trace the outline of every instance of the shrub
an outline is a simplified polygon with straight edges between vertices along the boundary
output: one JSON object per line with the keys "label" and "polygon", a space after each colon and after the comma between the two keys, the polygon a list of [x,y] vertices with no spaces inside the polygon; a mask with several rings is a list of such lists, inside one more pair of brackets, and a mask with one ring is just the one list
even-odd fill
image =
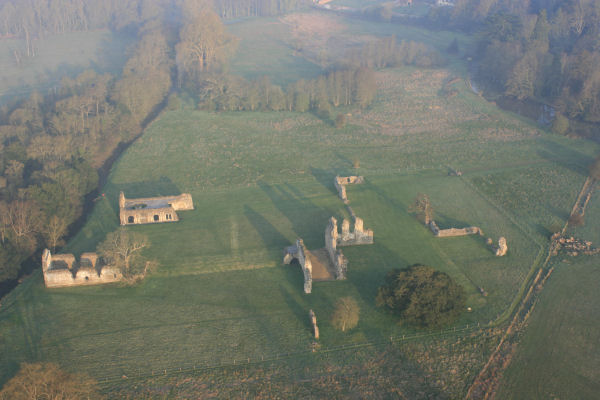
{"label": "shrub", "polygon": [[569,121],[566,117],[561,114],[557,113],[555,118],[552,123],[552,131],[559,134],[564,135],[568,132],[569,128]]}
{"label": "shrub", "polygon": [[425,328],[442,326],[452,323],[457,319],[465,305],[465,296],[462,287],[456,283],[445,273],[437,271],[430,267],[419,264],[415,264],[404,270],[395,269],[388,274],[384,283],[378,290],[376,301],[379,307],[384,307],[400,317],[409,324]]}

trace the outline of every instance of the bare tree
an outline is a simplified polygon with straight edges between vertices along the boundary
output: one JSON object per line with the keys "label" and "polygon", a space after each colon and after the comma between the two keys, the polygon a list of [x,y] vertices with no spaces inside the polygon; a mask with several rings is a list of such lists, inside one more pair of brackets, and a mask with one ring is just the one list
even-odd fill
{"label": "bare tree", "polygon": [[98,245],[97,252],[108,262],[113,263],[121,268],[124,276],[131,276],[131,261],[133,256],[142,249],[148,245],[147,238],[143,235],[129,231],[122,227],[113,232],[109,233],[104,241]]}
{"label": "bare tree", "polygon": [[67,223],[64,219],[57,216],[58,215],[53,215],[46,223],[41,229],[47,244],[52,250],[54,253],[57,246],[63,243],[62,239],[67,232]]}
{"label": "bare tree", "polygon": [[434,211],[431,205],[429,197],[425,194],[419,193],[415,199],[414,203],[409,207],[409,212],[415,213],[418,219],[427,224],[433,219]]}
{"label": "bare tree", "polygon": [[360,309],[356,301],[351,297],[344,297],[339,299],[336,303],[334,312],[332,316],[332,323],[334,327],[344,332],[355,327],[358,323]]}
{"label": "bare tree", "polygon": [[8,223],[16,238],[17,242],[24,238],[30,237],[36,230],[38,223],[39,225],[40,210],[34,202],[22,199],[18,199],[7,205],[6,216]]}

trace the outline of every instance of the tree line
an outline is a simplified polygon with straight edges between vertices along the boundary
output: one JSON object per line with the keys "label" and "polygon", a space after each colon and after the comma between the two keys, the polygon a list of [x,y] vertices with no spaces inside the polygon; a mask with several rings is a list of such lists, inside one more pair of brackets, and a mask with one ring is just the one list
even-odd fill
{"label": "tree line", "polygon": [[348,51],[344,58],[340,63],[351,67],[382,68],[396,67],[404,65],[411,65],[426,68],[438,67],[445,64],[446,60],[444,56],[434,48],[423,43],[403,40],[398,43],[395,36],[391,36],[378,39],[367,43],[359,48]]}
{"label": "tree line", "polygon": [[253,81],[248,81],[239,76],[225,75],[208,77],[200,83],[197,93],[199,97],[199,108],[216,111],[293,111],[300,112],[315,111],[323,114],[328,117],[332,107],[356,104],[362,107],[370,105],[374,98],[376,91],[375,75],[373,70],[368,68],[334,70],[311,80],[300,80],[284,88],[271,82],[267,76]]}
{"label": "tree line", "polygon": [[553,104],[561,114],[558,130],[565,132],[569,130],[568,120],[576,123],[580,133],[598,131],[591,125],[582,125],[581,123],[596,124],[600,122],[600,69],[596,68],[600,60],[600,52],[598,36],[600,32],[600,2],[593,0],[531,0],[518,2],[507,0],[458,0],[452,9],[436,9],[429,18],[437,24],[464,30],[478,35],[478,45],[475,53],[479,62],[478,77],[494,90],[518,99],[534,99]]}
{"label": "tree line", "polygon": [[36,254],[44,247],[54,249],[61,245],[69,225],[82,215],[84,196],[98,187],[97,169],[109,158],[120,142],[130,141],[140,133],[145,121],[167,96],[171,87],[172,54],[163,28],[160,24],[148,24],[140,29],[138,44],[132,51],[119,79],[107,74],[100,75],[90,69],[72,79],[64,77],[59,88],[44,96],[36,93],[11,107],[3,107],[0,117],[0,281],[16,278],[23,261]]}

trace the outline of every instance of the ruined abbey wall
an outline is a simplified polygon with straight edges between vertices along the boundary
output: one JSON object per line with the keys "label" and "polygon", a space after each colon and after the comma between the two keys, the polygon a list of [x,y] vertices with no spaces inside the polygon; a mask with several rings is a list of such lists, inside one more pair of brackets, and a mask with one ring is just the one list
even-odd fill
{"label": "ruined abbey wall", "polygon": [[463,228],[455,228],[441,229],[437,226],[436,222],[432,220],[429,224],[429,228],[436,237],[451,237],[464,236],[468,235],[477,234],[481,235],[483,234],[480,228],[474,226]]}
{"label": "ruined abbey wall", "polygon": [[339,234],[338,232],[337,221],[334,217],[331,217],[325,231],[325,246],[329,256],[331,264],[333,265],[336,277],[338,280],[347,278],[346,276],[348,261],[340,249],[337,249]]}
{"label": "ruined abbey wall", "polygon": [[52,255],[48,249],[45,249],[42,255],[42,269],[44,278],[45,286],[49,288],[100,284],[111,283],[119,281],[123,278],[119,268],[109,265],[104,265],[96,253],[86,253],[82,254],[79,261],[71,254],[62,254]]}
{"label": "ruined abbey wall", "polygon": [[286,248],[283,262],[286,264],[290,264],[293,259],[297,259],[302,269],[304,277],[304,292],[308,294],[312,292],[312,264],[308,255],[308,252],[304,244],[302,239],[297,239],[295,246],[291,246]]}
{"label": "ruined abbey wall", "polygon": [[364,222],[361,218],[354,216],[354,231],[350,231],[350,222],[346,219],[343,220],[342,225],[342,230],[341,235],[338,236],[337,241],[337,246],[347,246],[367,244],[373,244],[373,231],[369,229],[365,230],[364,227]]}
{"label": "ruined abbey wall", "polygon": [[174,222],[179,220],[176,210],[194,210],[191,194],[185,193],[178,196],[170,196],[146,198],[127,199],[121,191],[119,197],[120,221],[121,226],[122,225]]}
{"label": "ruined abbey wall", "polygon": [[334,184],[338,192],[339,197],[346,203],[350,202],[347,197],[346,190],[346,184],[360,184],[364,183],[364,177],[360,176],[352,176],[344,177],[336,176],[334,179]]}

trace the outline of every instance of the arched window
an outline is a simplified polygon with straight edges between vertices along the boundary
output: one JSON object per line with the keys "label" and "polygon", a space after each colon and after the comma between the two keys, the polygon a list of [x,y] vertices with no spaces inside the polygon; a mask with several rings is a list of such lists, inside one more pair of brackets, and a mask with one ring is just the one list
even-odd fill
{"label": "arched window", "polygon": [[128,219],[128,223],[134,223],[134,218],[133,216],[129,216]]}
{"label": "arched window", "polygon": [[155,220],[153,221],[159,221],[159,215],[154,215],[153,219]]}

